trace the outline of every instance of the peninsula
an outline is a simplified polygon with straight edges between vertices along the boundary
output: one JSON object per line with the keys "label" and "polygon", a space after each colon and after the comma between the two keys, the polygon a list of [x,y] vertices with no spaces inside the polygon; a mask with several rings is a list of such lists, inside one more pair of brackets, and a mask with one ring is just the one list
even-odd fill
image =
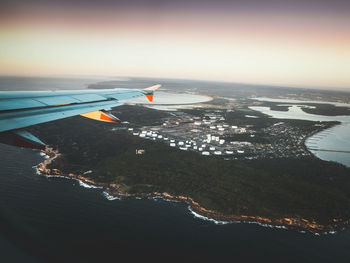
{"label": "peninsula", "polygon": [[[314,157],[297,138],[305,138],[310,134],[335,124],[331,123],[314,124],[314,122],[285,120],[285,123],[299,127],[295,132],[290,133],[283,132],[285,142],[275,141],[276,135],[271,137],[257,132],[255,137],[246,137],[263,145],[273,145],[277,150],[281,147],[280,158],[272,157],[269,153],[258,158],[251,158],[249,154],[256,154],[253,150],[244,152],[245,157],[228,160],[227,155],[217,156],[204,156],[193,151],[170,147],[168,142],[163,140],[147,139],[135,135],[137,129],[164,126],[158,121],[168,119],[170,114],[136,106],[123,106],[117,108],[117,116],[128,116],[131,123],[119,126],[98,123],[78,117],[40,125],[33,128],[32,132],[39,135],[56,150],[47,150],[52,159],[39,166],[39,171],[44,174],[53,174],[77,179],[89,184],[100,186],[110,195],[122,198],[142,197],[143,198],[160,197],[171,200],[181,200],[188,203],[195,212],[206,217],[224,221],[256,222],[262,224],[292,228],[303,231],[307,230],[316,233],[339,230],[347,226],[350,218],[350,195],[348,190],[350,186],[349,168],[336,163],[323,161]],[[256,130],[279,126],[280,120],[274,121],[260,114],[258,119],[239,113],[249,109],[234,110],[237,123],[243,124],[251,128],[255,126]],[[135,154],[136,149],[143,149],[145,154]],[[193,116],[198,116],[201,112],[192,112]],[[268,132],[284,131],[276,128]],[[54,158],[59,151],[60,156]],[[79,133],[74,132],[79,128]]]}

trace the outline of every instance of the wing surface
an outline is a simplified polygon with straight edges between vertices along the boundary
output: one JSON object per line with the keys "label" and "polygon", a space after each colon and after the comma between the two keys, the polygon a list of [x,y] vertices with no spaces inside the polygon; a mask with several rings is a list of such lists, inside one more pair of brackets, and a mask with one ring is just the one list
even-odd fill
{"label": "wing surface", "polygon": [[[119,106],[129,99],[145,95],[149,101],[153,101],[153,92],[161,86],[156,85],[142,90],[136,89],[117,89],[95,90],[48,91],[43,92],[39,91],[24,92],[20,91],[10,92],[4,91],[0,92],[0,134],[18,130],[33,125],[79,115],[97,120],[111,122],[119,122],[118,118],[106,112],[113,107]],[[15,132],[16,135],[25,133]],[[26,135],[26,139],[30,138]]]}

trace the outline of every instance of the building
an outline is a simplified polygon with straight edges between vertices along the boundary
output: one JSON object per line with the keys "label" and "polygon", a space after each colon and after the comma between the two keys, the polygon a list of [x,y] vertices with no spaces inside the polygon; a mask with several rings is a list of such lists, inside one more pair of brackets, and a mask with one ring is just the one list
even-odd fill
{"label": "building", "polygon": [[143,149],[136,149],[136,155],[141,155],[145,154],[145,150]]}

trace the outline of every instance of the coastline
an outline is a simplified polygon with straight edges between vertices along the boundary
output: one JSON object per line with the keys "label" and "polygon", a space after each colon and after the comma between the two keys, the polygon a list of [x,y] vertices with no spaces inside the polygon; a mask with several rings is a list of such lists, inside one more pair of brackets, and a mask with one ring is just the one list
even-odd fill
{"label": "coastline", "polygon": [[306,143],[307,140],[313,136],[317,135],[317,134],[332,128],[343,124],[342,122],[338,121],[333,121],[335,122],[328,127],[323,127],[318,130],[313,131],[308,134],[302,141],[308,153],[317,158],[319,158],[312,152],[310,148]]}
{"label": "coastline", "polygon": [[36,167],[38,174],[49,177],[57,177],[78,180],[81,186],[92,188],[99,188],[104,189],[104,193],[107,199],[111,200],[118,199],[125,199],[130,198],[143,199],[160,198],[167,201],[178,201],[183,202],[189,205],[189,211],[196,217],[206,220],[212,221],[217,224],[236,223],[252,223],[267,227],[290,229],[296,230],[303,233],[308,232],[316,235],[325,234],[334,234],[338,230],[342,230],[349,224],[349,220],[333,219],[333,225],[323,225],[301,218],[287,218],[289,217],[274,219],[259,216],[237,215],[226,215],[222,213],[204,208],[197,202],[190,197],[183,196],[181,195],[175,196],[165,192],[162,193],[158,192],[139,194],[131,194],[123,191],[118,184],[99,183],[85,177],[83,175],[70,173],[66,174],[57,169],[50,169],[46,167],[55,159],[62,155],[51,148],[47,147],[44,152],[49,158],[38,164]]}
{"label": "coastline", "polygon": [[[344,165],[350,168],[350,164],[347,160],[343,160],[335,159],[329,156],[332,151],[328,151],[327,155],[323,154],[315,153],[316,149],[310,149],[309,145],[306,143],[308,139],[317,134],[327,130],[333,129],[337,129],[341,131],[344,129],[346,134],[346,127],[350,122],[350,114],[326,115],[310,113],[305,112],[301,109],[295,114],[286,114],[291,112],[290,108],[289,110],[281,115],[281,111],[271,110],[271,106],[249,106],[250,109],[256,110],[273,118],[280,119],[293,119],[306,120],[320,122],[335,122],[335,124],[329,126],[313,132],[307,135],[304,139],[304,143],[305,147],[309,153],[318,158],[322,160],[336,162]],[[276,102],[281,101],[280,99],[272,100],[268,98],[264,98],[261,100],[254,98],[258,101],[272,101]],[[295,103],[300,101],[288,100],[287,104],[288,103]],[[341,105],[345,107],[350,107],[350,104]],[[327,104],[327,102],[321,101],[319,101],[320,104],[325,103]],[[336,145],[334,148],[330,146],[330,149],[337,149]],[[348,150],[349,146],[348,147],[340,150]],[[347,136],[342,140],[348,140]],[[336,105],[336,103],[332,103],[328,102],[333,105]],[[302,115],[298,115],[301,111]],[[311,103],[313,101],[308,101]],[[323,148],[324,147],[318,147]]]}
{"label": "coastline", "polygon": [[[340,130],[346,130],[346,126],[350,125],[349,124],[348,122],[339,121],[339,123],[337,123],[319,131],[313,133],[308,136],[304,139],[304,146],[305,144],[307,150],[314,156],[322,160],[336,162],[341,164],[347,167],[350,167],[350,162],[346,160],[342,160],[338,158],[334,158],[329,154],[338,153],[342,153],[349,154],[349,145],[342,145],[341,147],[333,141],[331,144],[335,146],[327,147],[320,146],[320,144],[322,145],[322,140],[326,140],[330,137],[329,135],[327,139],[327,135],[320,140],[316,140],[316,145],[318,146],[310,145],[311,144],[315,144],[315,142],[311,142],[308,140],[313,138],[313,136],[321,135],[326,132],[331,131],[335,129]],[[322,151],[326,151],[327,155],[320,155],[319,152]],[[323,149],[326,148],[328,149]]]}

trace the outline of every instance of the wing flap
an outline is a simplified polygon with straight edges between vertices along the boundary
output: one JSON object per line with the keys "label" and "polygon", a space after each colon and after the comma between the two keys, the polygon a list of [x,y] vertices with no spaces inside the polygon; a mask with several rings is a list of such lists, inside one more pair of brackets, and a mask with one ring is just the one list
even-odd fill
{"label": "wing flap", "polygon": [[37,107],[41,107],[46,106],[46,104],[39,101],[28,98],[25,98],[21,99],[14,99],[0,100],[0,111],[8,110],[23,109]]}
{"label": "wing flap", "polygon": [[103,111],[93,111],[95,112],[91,112],[82,114],[79,114],[84,117],[100,121],[109,122],[119,123],[119,119],[113,115],[109,113],[107,113]]}
{"label": "wing flap", "polygon": [[75,99],[76,99],[81,102],[86,102],[97,101],[106,100],[106,97],[102,96],[98,94],[83,94],[79,95],[76,95],[70,96]]}
{"label": "wing flap", "polygon": [[141,91],[137,90],[133,91],[131,91],[120,93],[116,93],[118,92],[113,93],[105,94],[106,98],[110,98],[119,100],[123,100],[135,97],[141,96],[144,94]]}
{"label": "wing flap", "polygon": [[34,100],[44,104],[45,105],[50,106],[66,104],[77,103],[81,102],[81,101],[73,97],[67,96],[55,96],[51,97],[39,97]]}

